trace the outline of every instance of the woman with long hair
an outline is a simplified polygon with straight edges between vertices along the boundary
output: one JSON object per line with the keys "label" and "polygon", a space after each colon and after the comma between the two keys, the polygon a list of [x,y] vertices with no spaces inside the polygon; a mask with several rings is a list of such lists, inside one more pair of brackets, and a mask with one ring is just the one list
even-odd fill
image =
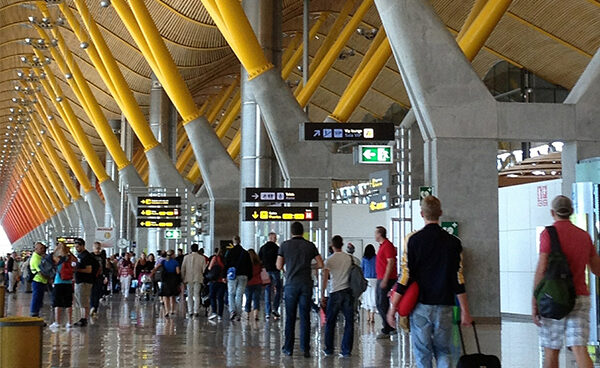
{"label": "woman with long hair", "polygon": [[221,247],[217,249],[217,254],[213,256],[208,267],[208,271],[207,276],[211,275],[209,286],[209,296],[212,312],[208,319],[210,320],[217,318],[218,321],[222,321],[226,288],[226,280],[224,277],[224,268],[225,262],[224,258],[225,254],[225,247]]}
{"label": "woman with long hair", "polygon": [[54,282],[54,286],[52,290],[52,305],[55,315],[55,321],[49,327],[55,329],[60,328],[61,318],[61,309],[67,309],[68,321],[65,326],[67,329],[72,327],[72,314],[73,292],[73,280],[74,270],[77,263],[77,259],[70,251],[64,242],[59,242],[52,255],[52,259],[57,267]]}
{"label": "woman with long hair", "polygon": [[376,281],[377,283],[375,263],[376,265],[376,254],[374,246],[372,244],[368,244],[365,248],[362,260],[361,261],[361,266],[364,276],[368,282],[367,290],[362,295],[362,308],[366,310],[367,314],[367,322],[371,323],[375,323],[375,313],[377,312],[376,303]]}
{"label": "woman with long hair", "polygon": [[180,287],[180,268],[179,264],[175,258],[175,253],[172,249],[167,252],[166,260],[162,264],[163,268],[161,290],[159,295],[163,297],[165,308],[165,318],[175,314],[175,300],[177,295],[179,295]]}
{"label": "woman with long hair", "polygon": [[259,319],[260,299],[262,290],[262,284],[261,275],[262,265],[257,253],[252,249],[247,250],[252,263],[252,277],[248,281],[245,292],[246,300],[245,309],[248,319],[260,320]]}

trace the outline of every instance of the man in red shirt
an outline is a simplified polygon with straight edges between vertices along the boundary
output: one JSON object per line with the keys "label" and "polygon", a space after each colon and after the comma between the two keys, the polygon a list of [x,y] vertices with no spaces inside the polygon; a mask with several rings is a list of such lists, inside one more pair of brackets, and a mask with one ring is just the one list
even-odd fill
{"label": "man in red shirt", "polygon": [[[586,284],[585,273],[586,265],[596,275],[600,275],[600,259],[588,233],[572,224],[569,219],[573,211],[571,199],[564,196],[557,196],[552,202],[551,214],[555,221],[553,225],[556,229],[561,249],[568,261],[572,274],[577,297],[574,309],[567,316],[560,320],[544,318],[539,316],[535,299],[532,299],[532,316],[535,323],[540,327],[540,343],[545,351],[545,368],[558,368],[558,362],[560,350],[566,337],[566,345],[575,355],[578,367],[592,368],[593,364],[587,352],[590,324],[590,293]],[[533,285],[538,285],[543,278],[548,265],[548,257],[551,250],[551,241],[548,233],[545,229],[540,236],[540,255]]]}
{"label": "man in red shirt", "polygon": [[378,339],[385,339],[396,333],[396,329],[388,324],[386,318],[389,307],[389,302],[388,293],[395,284],[397,279],[397,251],[393,244],[387,238],[387,230],[381,226],[377,226],[375,233],[375,239],[380,245],[379,249],[376,256],[376,273],[377,277],[376,298],[376,305],[383,322],[383,327],[381,331],[377,336]]}

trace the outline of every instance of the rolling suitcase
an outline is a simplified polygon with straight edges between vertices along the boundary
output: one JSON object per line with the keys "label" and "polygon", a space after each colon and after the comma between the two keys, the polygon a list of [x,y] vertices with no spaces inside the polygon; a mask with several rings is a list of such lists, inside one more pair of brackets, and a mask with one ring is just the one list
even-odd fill
{"label": "rolling suitcase", "polygon": [[464,355],[458,360],[457,368],[500,368],[501,366],[500,360],[496,356],[490,355],[485,355],[481,353],[481,351],[477,333],[475,323],[472,324],[478,352],[477,354],[466,354],[465,346],[462,331],[459,324],[459,328],[460,338]]}

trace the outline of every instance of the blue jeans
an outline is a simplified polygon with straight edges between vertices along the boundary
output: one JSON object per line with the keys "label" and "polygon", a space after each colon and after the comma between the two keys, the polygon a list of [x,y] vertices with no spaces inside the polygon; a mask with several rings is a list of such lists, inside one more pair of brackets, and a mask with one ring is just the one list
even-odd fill
{"label": "blue jeans", "polygon": [[[260,300],[262,289],[262,284],[246,286],[246,293],[245,291],[246,298],[245,311],[249,313],[252,310],[260,310]],[[251,304],[253,304],[253,308],[251,308]]]}
{"label": "blue jeans", "polygon": [[451,349],[452,341],[452,326],[453,319],[452,306],[438,305],[431,305],[417,304],[410,317],[410,332],[415,360],[418,368],[433,368],[432,359],[436,358],[436,368],[449,368],[453,366]]}
{"label": "blue jeans", "polygon": [[[281,275],[280,271],[274,271],[268,272],[271,281],[270,285],[267,285],[265,289],[265,314],[269,315],[273,312],[277,312],[280,305],[282,284]],[[273,288],[274,290],[274,298],[273,295]]]}
{"label": "blue jeans", "polygon": [[226,284],[221,282],[211,282],[209,286],[209,297],[211,305],[212,313],[214,313],[221,317],[223,316],[224,304],[224,300],[226,289]]}
{"label": "blue jeans", "polygon": [[228,305],[230,314],[242,312],[242,305],[243,297],[246,287],[248,279],[248,276],[239,275],[233,280],[227,280],[228,292],[228,297],[229,301]]}
{"label": "blue jeans", "polygon": [[285,322],[285,340],[283,348],[286,352],[292,353],[294,346],[296,319],[298,308],[300,312],[300,347],[302,351],[307,352],[310,350],[310,307],[312,296],[312,284],[291,284],[287,283],[284,288],[284,298],[286,311]]}
{"label": "blue jeans", "polygon": [[345,320],[344,332],[341,345],[341,353],[344,355],[350,355],[352,350],[354,337],[354,307],[355,299],[352,294],[351,289],[346,289],[340,291],[334,292],[330,294],[327,304],[326,315],[325,338],[325,352],[332,355],[334,348],[334,336],[337,319],[339,313],[342,312]]}
{"label": "blue jeans", "polygon": [[40,310],[43,305],[44,292],[46,291],[47,285],[33,280],[32,285],[32,298],[30,306],[30,316],[34,317],[38,317]]}

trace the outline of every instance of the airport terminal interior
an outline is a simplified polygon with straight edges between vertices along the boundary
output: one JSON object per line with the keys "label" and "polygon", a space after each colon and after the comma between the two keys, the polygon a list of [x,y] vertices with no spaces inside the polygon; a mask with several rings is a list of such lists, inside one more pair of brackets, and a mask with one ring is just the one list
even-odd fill
{"label": "airport terminal interior", "polygon": [[[543,232],[560,210],[554,199],[561,195],[571,199],[566,219],[587,233],[598,252],[600,225],[600,0],[0,0],[0,222],[13,251],[0,255],[0,367],[425,367],[410,333],[399,324],[389,329],[379,309],[389,301],[379,284],[399,278],[411,235],[432,224],[425,218],[433,196],[441,201],[440,227],[461,241],[459,284],[464,283],[482,353],[497,356],[505,368],[540,368],[548,358],[532,318],[532,297]],[[359,298],[352,289],[355,274],[350,262],[345,282],[353,301],[354,341],[350,354],[342,341],[345,319],[341,314],[334,328],[334,354],[326,349],[327,310],[334,304],[334,264],[336,235],[343,237],[341,251],[356,257],[368,285]],[[600,284],[591,269],[584,274],[590,293],[589,314],[585,312],[586,348],[594,366],[600,366]],[[454,314],[449,340],[449,366],[454,366],[461,356],[477,352],[473,328],[459,325],[460,306],[452,306]],[[301,312],[291,350],[284,343],[297,289],[308,290],[310,348],[298,339],[305,321]],[[316,246],[306,271],[312,280],[299,284],[293,259],[300,236]],[[575,352],[562,348],[558,359],[561,367],[577,367]],[[252,261],[248,277],[239,274],[244,254]],[[249,308],[242,313],[234,294]]]}

